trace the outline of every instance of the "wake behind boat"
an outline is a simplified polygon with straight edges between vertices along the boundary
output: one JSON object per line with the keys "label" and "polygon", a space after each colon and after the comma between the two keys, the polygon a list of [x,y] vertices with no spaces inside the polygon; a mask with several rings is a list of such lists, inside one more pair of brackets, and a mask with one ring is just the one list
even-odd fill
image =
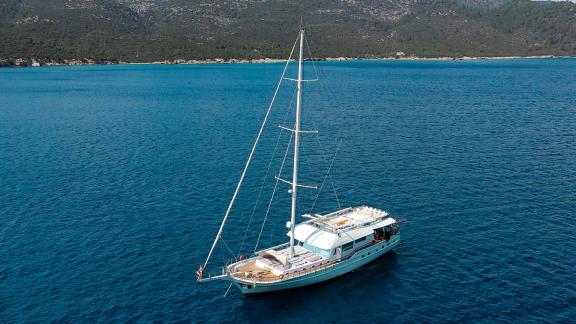
{"label": "wake behind boat", "polygon": [[[400,231],[397,220],[385,211],[367,206],[344,208],[328,214],[307,214],[302,216],[310,219],[296,225],[297,201],[298,188],[312,188],[298,183],[299,152],[301,135],[310,131],[301,131],[302,92],[303,58],[304,39],[305,35],[302,28],[297,39],[299,43],[298,78],[293,80],[297,82],[296,113],[294,128],[281,127],[291,132],[294,138],[293,170],[290,182],[277,176],[275,180],[289,184],[292,201],[290,221],[287,223],[289,242],[260,250],[247,257],[239,257],[231,264],[222,268],[221,272],[215,275],[204,275],[205,269],[222,234],[223,229],[239,191],[266,123],[280,85],[279,83],[236,189],[205,262],[197,272],[199,282],[206,282],[216,280],[229,280],[245,294],[250,294],[276,291],[306,286],[328,280],[350,272],[374,260],[390,251],[400,243]],[[285,80],[284,75],[295,48],[295,43],[282,74],[280,81]]]}

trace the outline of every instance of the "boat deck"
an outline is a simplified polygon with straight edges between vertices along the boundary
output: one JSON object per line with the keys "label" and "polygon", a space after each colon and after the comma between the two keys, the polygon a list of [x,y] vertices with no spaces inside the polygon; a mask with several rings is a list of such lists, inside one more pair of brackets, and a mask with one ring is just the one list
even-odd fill
{"label": "boat deck", "polygon": [[244,263],[236,267],[236,272],[231,275],[235,277],[246,280],[267,281],[274,281],[280,278],[271,271],[272,270],[259,268],[256,264],[256,260],[252,260],[252,261]]}
{"label": "boat deck", "polygon": [[[230,265],[227,270],[230,276],[244,281],[263,282],[276,281],[301,275],[327,267],[335,263],[335,260],[324,257],[317,253],[308,250],[301,246],[295,246],[295,256],[290,259],[290,248],[285,245],[263,251],[256,257]],[[341,234],[350,230],[366,227],[381,222],[391,215],[387,212],[366,206],[353,208],[346,208],[323,216],[318,215],[313,219],[297,226],[297,229],[303,225],[310,228],[303,228],[310,233],[305,233],[308,238],[315,233],[329,232],[330,238],[336,237],[337,244]],[[363,237],[373,233],[370,227],[368,233],[361,233]]]}
{"label": "boat deck", "polygon": [[[318,270],[334,263],[334,262],[315,253],[309,251],[299,246],[295,246],[296,254],[290,262],[289,266],[286,267],[276,260],[270,259],[265,256],[261,256],[245,261],[230,266],[232,276],[243,280],[265,282],[274,281],[297,276]],[[289,254],[289,248],[274,252],[288,256]]]}
{"label": "boat deck", "polygon": [[376,221],[379,221],[389,216],[389,213],[378,209],[366,206],[362,206],[360,207],[343,209],[336,212],[319,217],[311,221],[307,222],[334,232],[340,232],[365,226]]}

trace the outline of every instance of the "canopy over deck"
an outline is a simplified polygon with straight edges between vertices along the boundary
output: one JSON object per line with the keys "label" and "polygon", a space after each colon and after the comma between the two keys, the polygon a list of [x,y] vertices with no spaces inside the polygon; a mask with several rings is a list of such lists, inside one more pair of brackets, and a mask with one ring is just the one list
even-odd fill
{"label": "canopy over deck", "polygon": [[[352,208],[348,208],[323,216],[318,217],[309,221],[300,224],[296,226],[294,231],[296,240],[307,243],[321,249],[332,249],[355,240],[372,234],[375,229],[397,223],[396,220],[390,216],[390,214],[384,211],[366,206]],[[286,234],[292,238],[292,230]]]}

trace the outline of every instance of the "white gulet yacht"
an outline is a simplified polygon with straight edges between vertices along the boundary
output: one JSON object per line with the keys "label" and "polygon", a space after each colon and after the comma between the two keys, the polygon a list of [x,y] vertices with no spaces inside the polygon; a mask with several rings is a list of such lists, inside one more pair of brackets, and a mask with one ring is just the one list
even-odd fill
{"label": "white gulet yacht", "polygon": [[[299,150],[301,134],[307,132],[301,130],[302,92],[304,31],[302,28],[293,47],[255,142],[241,177],[205,263],[197,271],[198,279],[201,283],[216,280],[229,280],[245,294],[269,292],[301,287],[325,281],[350,272],[374,260],[390,251],[400,243],[400,230],[397,225],[398,221],[385,211],[367,206],[345,208],[325,215],[315,214],[303,215],[310,219],[296,225],[297,199],[298,187],[308,187],[298,183]],[[257,251],[249,257],[238,257],[233,263],[226,266],[216,275],[205,275],[205,269],[222,234],[223,229],[239,191],[279,89],[287,68],[299,40],[298,78],[293,80],[297,82],[296,113],[294,129],[283,128],[293,133],[294,140],[293,169],[292,181],[288,181],[277,177],[277,181],[285,182],[291,185],[291,220],[287,223],[289,242]]]}

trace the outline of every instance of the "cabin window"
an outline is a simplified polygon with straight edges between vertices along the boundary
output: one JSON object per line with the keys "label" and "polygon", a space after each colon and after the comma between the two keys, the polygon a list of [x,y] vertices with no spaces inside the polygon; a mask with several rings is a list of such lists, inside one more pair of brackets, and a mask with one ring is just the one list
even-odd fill
{"label": "cabin window", "polygon": [[310,251],[318,254],[324,257],[329,258],[332,254],[332,250],[330,249],[321,249],[305,242],[304,241],[303,246],[304,248]]}
{"label": "cabin window", "polygon": [[353,247],[353,242],[348,242],[350,243],[347,243],[342,246],[342,250],[345,251],[351,250]]}
{"label": "cabin window", "polygon": [[360,243],[364,241],[365,241],[366,237],[361,237],[363,238],[360,238],[354,241],[355,244]]}

